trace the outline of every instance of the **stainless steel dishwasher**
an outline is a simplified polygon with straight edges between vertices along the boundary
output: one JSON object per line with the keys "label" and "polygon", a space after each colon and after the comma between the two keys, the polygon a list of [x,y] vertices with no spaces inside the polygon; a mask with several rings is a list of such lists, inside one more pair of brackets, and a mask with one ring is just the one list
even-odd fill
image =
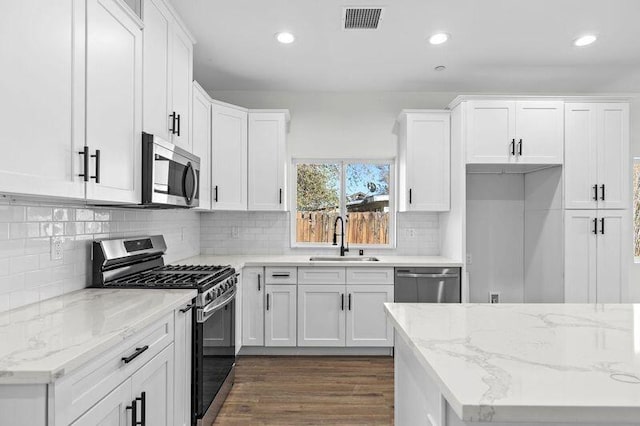
{"label": "stainless steel dishwasher", "polygon": [[417,268],[395,268],[395,302],[426,303],[461,303],[461,289],[460,268],[422,267]]}

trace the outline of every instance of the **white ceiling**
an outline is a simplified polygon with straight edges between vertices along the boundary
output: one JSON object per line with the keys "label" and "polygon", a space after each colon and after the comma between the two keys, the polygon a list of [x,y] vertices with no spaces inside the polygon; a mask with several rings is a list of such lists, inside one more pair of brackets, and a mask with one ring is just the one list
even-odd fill
{"label": "white ceiling", "polygon": [[[205,88],[213,90],[372,91],[394,91],[595,92],[640,92],[640,0],[385,0],[225,0],[171,0],[196,39],[194,76]],[[341,30],[341,17],[343,6],[386,6],[381,25],[377,31]],[[599,38],[595,44],[585,48],[573,47],[572,40],[585,33],[596,33]],[[443,45],[433,46],[428,43],[427,36],[440,30],[451,34],[451,40]],[[298,38],[292,45],[283,45],[276,42],[273,34],[284,30],[291,31]],[[446,65],[447,71],[433,71],[436,65]]]}

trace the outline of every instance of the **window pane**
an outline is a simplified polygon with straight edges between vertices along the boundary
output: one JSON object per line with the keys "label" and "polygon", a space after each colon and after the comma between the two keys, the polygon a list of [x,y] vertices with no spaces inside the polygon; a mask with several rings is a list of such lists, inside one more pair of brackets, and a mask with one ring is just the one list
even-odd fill
{"label": "window pane", "polygon": [[389,244],[389,206],[390,164],[351,163],[346,165],[346,208],[348,216],[348,242],[355,244]]}
{"label": "window pane", "polygon": [[329,164],[299,163],[297,167],[297,188],[296,235],[296,241],[302,243],[331,243],[333,236],[333,224],[335,219],[340,213],[340,164]]}
{"label": "window pane", "polygon": [[633,172],[633,191],[634,197],[633,201],[634,211],[633,210],[634,218],[634,254],[636,257],[640,257],[640,159],[636,159],[634,163]]}

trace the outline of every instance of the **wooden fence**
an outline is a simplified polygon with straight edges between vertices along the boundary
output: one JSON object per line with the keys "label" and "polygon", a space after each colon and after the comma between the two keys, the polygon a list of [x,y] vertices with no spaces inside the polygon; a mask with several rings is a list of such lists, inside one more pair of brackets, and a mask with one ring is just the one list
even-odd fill
{"label": "wooden fence", "polygon": [[[346,241],[353,244],[388,244],[388,236],[389,218],[388,213],[380,212],[350,212],[346,231],[347,237]],[[296,234],[298,242],[332,242],[334,222],[339,213],[335,212],[326,212],[319,211],[315,212],[297,212],[296,219]]]}

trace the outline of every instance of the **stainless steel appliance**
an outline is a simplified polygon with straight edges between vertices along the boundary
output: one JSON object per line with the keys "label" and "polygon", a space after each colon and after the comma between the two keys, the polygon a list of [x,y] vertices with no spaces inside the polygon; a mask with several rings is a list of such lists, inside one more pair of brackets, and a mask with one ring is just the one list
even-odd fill
{"label": "stainless steel appliance", "polygon": [[199,192],[200,158],[168,142],[147,133],[142,134],[142,207],[199,207]]}
{"label": "stainless steel appliance", "polygon": [[193,288],[199,292],[191,306],[193,310],[192,339],[192,425],[212,424],[233,384],[235,373],[235,302],[238,274],[231,266],[194,265],[164,265],[163,256],[167,248],[163,236],[158,236],[94,241],[92,248],[93,270],[93,286],[109,288]]}
{"label": "stainless steel appliance", "polygon": [[447,303],[461,303],[461,289],[460,268],[445,268],[422,267],[418,268],[395,268],[394,302]]}

